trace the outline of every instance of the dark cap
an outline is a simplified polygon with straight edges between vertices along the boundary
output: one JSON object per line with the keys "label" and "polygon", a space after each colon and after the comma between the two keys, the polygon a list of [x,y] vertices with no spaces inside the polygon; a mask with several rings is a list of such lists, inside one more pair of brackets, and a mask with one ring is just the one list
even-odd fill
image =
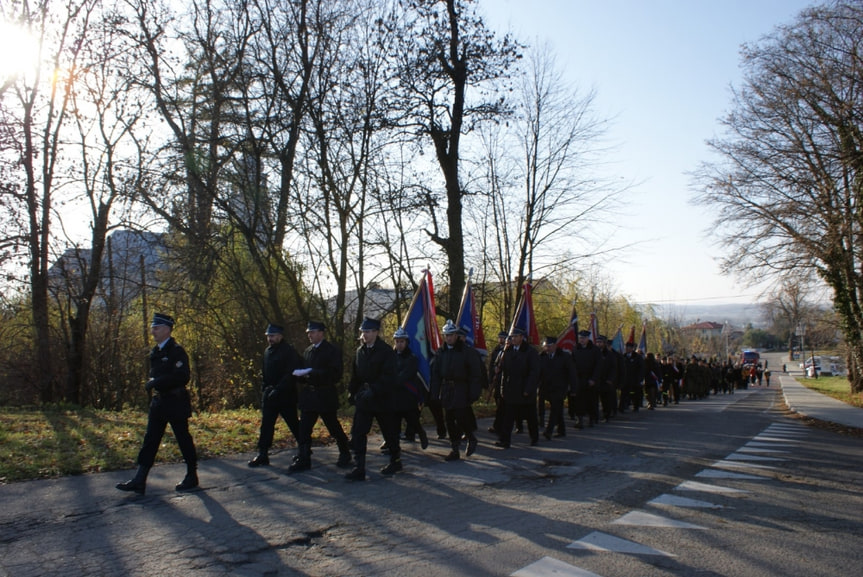
{"label": "dark cap", "polygon": [[265,334],[267,335],[280,334],[284,334],[284,327],[274,324],[270,323],[267,328]]}
{"label": "dark cap", "polygon": [[556,344],[557,342],[557,338],[553,336],[546,336],[543,342],[544,345],[549,345]]}
{"label": "dark cap", "polygon": [[587,330],[580,330],[578,334],[579,337],[589,337],[591,336],[591,332]]}
{"label": "dark cap", "polygon": [[514,327],[510,332],[510,336],[517,336],[519,335],[525,337],[527,336],[527,332],[522,328],[518,327]]}
{"label": "dark cap", "polygon": [[321,322],[315,321],[308,321],[306,332],[313,331],[325,331],[326,329],[325,325]]}
{"label": "dark cap", "polygon": [[607,341],[607,337],[604,335],[597,335],[596,340],[599,341]]}
{"label": "dark cap", "polygon": [[499,339],[508,337],[509,336],[507,332],[505,331],[501,331],[498,333],[498,337]]}
{"label": "dark cap", "polygon": [[381,327],[381,321],[377,319],[373,319],[368,317],[365,317],[360,327],[360,331],[379,331]]}
{"label": "dark cap", "polygon": [[175,323],[174,319],[170,316],[166,314],[160,313],[155,313],[151,323],[151,327],[158,326],[167,326],[172,329]]}

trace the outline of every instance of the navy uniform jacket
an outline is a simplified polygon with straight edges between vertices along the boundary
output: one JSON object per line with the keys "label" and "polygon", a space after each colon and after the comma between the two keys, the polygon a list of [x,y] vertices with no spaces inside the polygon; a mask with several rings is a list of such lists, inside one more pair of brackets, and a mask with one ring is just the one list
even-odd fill
{"label": "navy uniform jacket", "polygon": [[644,378],[644,360],[640,353],[634,351],[624,355],[624,373],[623,386],[629,390],[635,390],[639,388]]}
{"label": "navy uniform jacket", "polygon": [[395,351],[378,337],[370,348],[362,343],[356,351],[351,380],[349,384],[349,393],[360,410],[375,412],[391,411],[392,396],[395,386]]}
{"label": "navy uniform jacket", "polygon": [[396,411],[403,411],[416,410],[424,398],[425,390],[418,377],[419,360],[409,347],[401,352],[396,351],[396,384],[392,401],[392,409]]}
{"label": "navy uniform jacket", "polygon": [[191,402],[186,386],[190,380],[190,371],[188,355],[182,346],[171,336],[162,349],[157,346],[152,349],[150,355],[150,361],[149,380],[146,385],[147,390],[155,390],[156,394],[151,402],[151,408],[161,408],[168,419],[187,418],[191,417]]}
{"label": "navy uniform jacket", "polygon": [[536,405],[540,374],[539,354],[534,348],[525,342],[517,350],[513,347],[507,348],[500,359],[501,391],[502,397],[507,403],[519,405],[530,404]]}
{"label": "navy uniform jacket", "polygon": [[299,394],[298,403],[300,410],[320,413],[337,411],[339,406],[339,386],[343,373],[343,367],[342,352],[334,345],[326,340],[322,340],[317,347],[311,345],[305,349],[303,355],[305,367],[312,370],[309,374],[298,379],[299,387]]}
{"label": "navy uniform jacket", "polygon": [[608,347],[598,348],[599,354],[598,367],[599,378],[597,382],[598,391],[610,391],[615,390],[618,380],[618,354]]}
{"label": "navy uniform jacket", "polygon": [[578,380],[578,391],[586,390],[589,385],[589,381],[594,381],[594,385],[599,384],[600,377],[599,372],[599,350],[592,342],[588,342],[586,347],[581,347],[577,344],[572,352],[572,356],[575,363]]}
{"label": "navy uniform jacket", "polygon": [[278,343],[267,347],[264,353],[262,372],[264,390],[273,389],[277,395],[280,403],[295,404],[297,400],[297,395],[293,371],[301,366],[302,362],[298,354],[292,345],[283,340]]}
{"label": "navy uniform jacket", "polygon": [[444,409],[461,409],[469,407],[481,394],[481,379],[482,363],[479,354],[473,354],[467,350],[468,345],[458,340],[452,348],[445,344],[437,351],[431,365],[431,383],[430,387],[432,397],[440,401]]}
{"label": "navy uniform jacket", "polygon": [[564,399],[576,389],[577,379],[575,367],[570,353],[558,349],[552,357],[547,351],[540,354],[541,375],[540,380],[540,391],[544,399],[551,401]]}

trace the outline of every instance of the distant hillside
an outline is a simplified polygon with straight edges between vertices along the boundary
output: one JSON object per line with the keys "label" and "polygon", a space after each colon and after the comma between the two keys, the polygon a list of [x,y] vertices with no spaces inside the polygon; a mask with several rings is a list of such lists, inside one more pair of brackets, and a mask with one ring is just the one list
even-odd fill
{"label": "distant hillside", "polygon": [[657,314],[664,320],[684,325],[700,321],[710,321],[723,324],[727,322],[734,327],[742,328],[751,323],[755,327],[762,328],[766,326],[760,304],[752,303],[748,304],[719,304],[713,305],[691,304],[669,304],[656,306]]}

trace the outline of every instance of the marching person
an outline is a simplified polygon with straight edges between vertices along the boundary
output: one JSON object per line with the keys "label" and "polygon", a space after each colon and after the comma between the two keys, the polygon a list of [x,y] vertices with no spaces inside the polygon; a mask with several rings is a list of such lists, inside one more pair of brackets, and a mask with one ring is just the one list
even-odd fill
{"label": "marching person", "polygon": [[250,468],[270,465],[268,452],[273,442],[275,428],[279,415],[283,418],[295,440],[299,443],[300,433],[294,370],[301,366],[301,360],[298,353],[291,344],[284,340],[284,329],[281,325],[269,324],[265,333],[268,345],[264,352],[262,367],[262,382],[261,421],[257,455],[247,464]]}
{"label": "marching person", "polygon": [[498,343],[489,356],[489,365],[488,369],[490,394],[495,402],[495,413],[492,427],[488,428],[488,432],[496,434],[500,427],[503,415],[504,406],[500,394],[500,387],[499,368],[498,361],[507,344],[508,333],[502,330],[498,335]]}
{"label": "marching person", "polygon": [[644,378],[644,360],[639,352],[635,348],[635,344],[632,340],[625,343],[623,382],[621,389],[620,409],[622,413],[627,406],[631,406],[634,413],[638,411],[641,405],[642,385]]}
{"label": "marching person", "polygon": [[[584,416],[591,417],[596,409],[597,395],[596,389],[599,378],[598,370],[599,360],[599,353],[597,348],[590,339],[591,331],[583,330],[578,333],[576,345],[571,353],[575,363],[577,375],[577,388],[575,394],[572,398],[576,417],[576,428],[582,429],[584,425]],[[591,427],[594,422],[590,421]]]}
{"label": "marching person", "polygon": [[503,353],[500,359],[501,394],[505,406],[504,415],[498,435],[499,440],[495,445],[506,448],[510,447],[513,427],[517,419],[524,418],[527,422],[531,445],[537,445],[538,438],[537,392],[540,374],[539,356],[536,350],[526,342],[526,330],[519,328],[513,328],[510,334],[512,344]]}
{"label": "marching person", "polygon": [[565,437],[564,406],[564,401],[567,396],[576,386],[576,371],[570,354],[557,349],[557,338],[548,335],[543,342],[544,350],[540,355],[540,382],[539,386],[541,397],[549,402],[549,417],[543,433],[545,439],[550,440],[556,428],[557,430],[556,437]]}
{"label": "marching person", "polygon": [[189,357],[183,348],[171,335],[175,320],[167,314],[156,313],[152,320],[150,330],[156,345],[149,355],[150,371],[145,388],[153,394],[149,410],[147,427],[142,447],[137,457],[138,471],[131,480],[115,485],[119,490],[145,494],[147,476],[153,465],[166,428],[170,424],[187,467],[186,477],[174,487],[178,491],[185,491],[199,486],[196,449],[187,423],[192,414],[190,397],[186,387],[190,379]]}
{"label": "marching person", "polygon": [[422,449],[426,449],[428,445],[428,437],[420,421],[420,415],[426,391],[418,378],[419,360],[409,347],[410,337],[405,329],[400,328],[395,331],[393,338],[396,355],[396,385],[393,397],[393,408],[399,431],[402,419],[406,422],[408,430],[416,433],[419,437]]}
{"label": "marching person", "polygon": [[380,320],[365,318],[360,326],[361,342],[355,353],[352,375],[349,385],[349,401],[356,406],[351,433],[351,441],[355,456],[355,467],[344,477],[350,481],[361,481],[366,479],[366,469],[367,437],[373,424],[373,420],[377,420],[389,451],[390,463],[381,469],[383,475],[392,475],[401,470],[399,435],[391,405],[396,376],[395,371],[396,366],[395,351],[378,337],[381,326]]}
{"label": "marching person", "polygon": [[[618,380],[619,356],[609,345],[607,337],[603,335],[597,335],[596,344],[599,351],[599,366],[600,376],[597,387],[598,405],[591,405],[601,407],[602,415],[602,422],[608,422],[616,411],[617,405],[616,393]],[[598,420],[599,413],[597,408],[596,416],[591,416],[592,421]]]}
{"label": "marching person", "polygon": [[313,429],[320,417],[330,435],[336,441],[339,451],[339,456],[336,465],[341,468],[350,467],[352,460],[349,441],[339,421],[337,413],[339,406],[339,387],[343,372],[342,351],[325,338],[326,327],[323,323],[316,321],[309,321],[306,331],[310,344],[303,352],[304,368],[295,370],[293,374],[298,380],[298,405],[301,412],[300,419],[300,436],[298,440],[298,453],[289,469],[290,473],[311,469],[311,446]]}
{"label": "marching person", "polygon": [[481,363],[479,355],[472,354],[466,350],[467,345],[459,339],[459,328],[449,319],[443,327],[444,344],[438,351],[431,364],[431,396],[439,400],[445,412],[446,426],[450,439],[451,451],[445,458],[446,462],[460,460],[460,446],[462,437],[466,435],[468,441],[466,455],[471,456],[477,448],[478,440],[475,434],[476,422],[470,405],[481,395]]}

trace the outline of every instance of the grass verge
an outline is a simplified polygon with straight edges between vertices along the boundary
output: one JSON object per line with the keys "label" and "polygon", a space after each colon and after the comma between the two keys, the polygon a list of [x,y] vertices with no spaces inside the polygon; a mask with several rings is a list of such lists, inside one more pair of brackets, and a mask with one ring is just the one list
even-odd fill
{"label": "grass verge", "polygon": [[851,394],[849,382],[846,377],[833,376],[827,377],[823,376],[816,379],[810,378],[799,378],[799,382],[808,388],[837,399],[848,404],[859,408],[863,408],[863,393]]}

